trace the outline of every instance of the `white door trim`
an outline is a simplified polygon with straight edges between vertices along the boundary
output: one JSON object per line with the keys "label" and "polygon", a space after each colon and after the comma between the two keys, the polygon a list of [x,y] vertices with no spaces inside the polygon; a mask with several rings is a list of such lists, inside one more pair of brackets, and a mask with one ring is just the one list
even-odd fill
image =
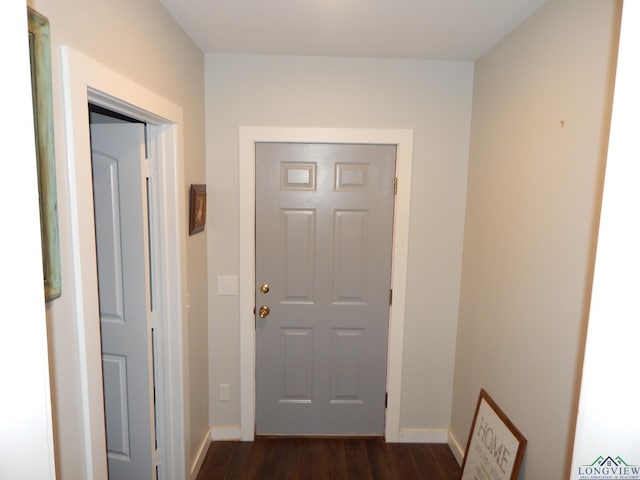
{"label": "white door trim", "polygon": [[403,351],[410,207],[411,179],[413,152],[413,131],[403,129],[294,128],[282,127],[239,127],[239,161],[240,271],[239,300],[240,304],[241,432],[241,440],[252,441],[255,435],[255,339],[254,316],[255,266],[255,142],[296,142],[389,144],[397,145],[397,161],[396,172],[399,186],[395,201],[392,264],[393,303],[390,310],[387,377],[388,401],[385,426],[385,439],[389,442],[399,442]]}
{"label": "white door trim", "polygon": [[166,478],[184,479],[186,475],[186,447],[184,439],[188,437],[186,408],[188,404],[183,346],[186,313],[186,254],[184,236],[186,232],[182,125],[183,119],[181,108],[69,47],[63,47],[62,51],[67,162],[70,191],[70,216],[73,259],[73,285],[66,291],[74,293],[80,362],[86,467],[86,478],[107,478],[107,473],[97,281],[88,107],[89,101],[151,123],[150,135],[155,136],[159,155],[156,171],[160,202],[158,206],[161,227],[158,242],[162,276],[161,312],[160,327],[164,331],[161,356],[164,360],[158,374],[165,391],[160,394],[166,408],[157,414],[163,417],[165,446],[163,462]]}

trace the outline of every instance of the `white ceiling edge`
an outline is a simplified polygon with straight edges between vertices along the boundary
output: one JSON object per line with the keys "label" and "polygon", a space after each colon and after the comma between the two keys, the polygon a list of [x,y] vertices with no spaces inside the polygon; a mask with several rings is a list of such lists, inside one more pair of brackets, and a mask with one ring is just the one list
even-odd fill
{"label": "white ceiling edge", "polygon": [[308,55],[350,57],[401,58],[456,60],[475,60],[490,49],[544,4],[547,0],[301,0],[283,0],[159,0],[204,53]]}

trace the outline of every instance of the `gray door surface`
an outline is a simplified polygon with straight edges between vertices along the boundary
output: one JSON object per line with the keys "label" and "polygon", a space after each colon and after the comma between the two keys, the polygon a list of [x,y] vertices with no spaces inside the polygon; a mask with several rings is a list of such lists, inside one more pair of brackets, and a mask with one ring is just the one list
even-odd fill
{"label": "gray door surface", "polygon": [[256,434],[327,435],[380,435],[384,433],[386,371],[391,264],[396,146],[384,145],[257,143],[256,150]]}
{"label": "gray door surface", "polygon": [[129,123],[125,124],[91,124],[92,162],[97,251],[104,393],[109,480],[153,479],[156,474],[152,459],[153,446],[152,441],[155,436],[152,399],[151,332],[149,325],[149,268],[146,191],[144,169],[144,125]]}

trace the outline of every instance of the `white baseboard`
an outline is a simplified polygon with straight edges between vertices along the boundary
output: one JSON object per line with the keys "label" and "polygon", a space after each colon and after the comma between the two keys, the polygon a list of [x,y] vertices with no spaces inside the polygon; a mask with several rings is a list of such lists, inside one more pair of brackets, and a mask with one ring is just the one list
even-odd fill
{"label": "white baseboard", "polygon": [[190,480],[195,480],[199,472],[206,455],[210,443],[211,433],[211,428],[209,428],[206,433],[200,444],[197,454],[192,464],[190,471]]}
{"label": "white baseboard", "polygon": [[400,429],[398,443],[447,443],[447,439],[448,429],[416,429],[408,428],[406,429]]}
{"label": "white baseboard", "polygon": [[462,446],[449,429],[447,443],[454,455],[459,465],[461,465],[464,457],[464,453],[465,447]]}
{"label": "white baseboard", "polygon": [[213,427],[211,430],[211,441],[225,441],[234,440],[241,441],[241,428],[238,426],[226,426],[224,427]]}

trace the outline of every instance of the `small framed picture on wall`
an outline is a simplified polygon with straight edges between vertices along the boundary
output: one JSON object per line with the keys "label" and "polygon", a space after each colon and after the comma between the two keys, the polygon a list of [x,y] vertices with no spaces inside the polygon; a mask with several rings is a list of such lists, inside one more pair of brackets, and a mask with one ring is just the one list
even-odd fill
{"label": "small framed picture on wall", "polygon": [[190,235],[204,231],[206,220],[206,200],[207,196],[206,191],[206,185],[200,184],[193,184],[190,188],[189,234]]}

